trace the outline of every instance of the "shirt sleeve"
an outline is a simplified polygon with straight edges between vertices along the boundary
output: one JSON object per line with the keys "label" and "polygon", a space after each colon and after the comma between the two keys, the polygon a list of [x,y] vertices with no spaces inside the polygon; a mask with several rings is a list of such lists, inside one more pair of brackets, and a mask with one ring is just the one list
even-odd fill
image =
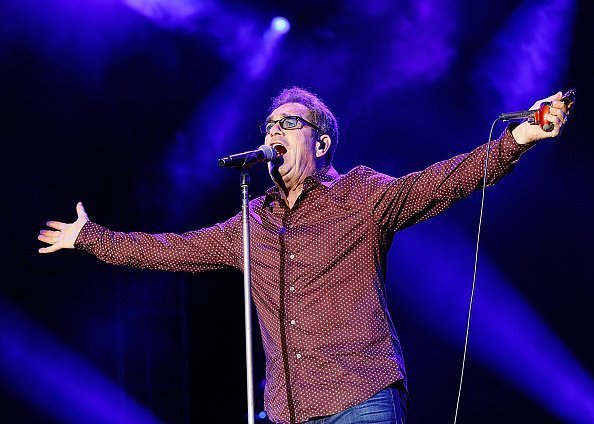
{"label": "shirt sleeve", "polygon": [[[369,196],[367,200],[372,214],[381,225],[389,230],[396,231],[410,226],[441,213],[458,200],[464,198],[477,189],[482,189],[487,143],[469,153],[456,156],[448,160],[436,163],[422,171],[412,173],[400,178],[394,178],[383,174],[373,173],[367,182]],[[533,145],[520,145],[513,138],[509,126],[498,139],[491,142],[487,170],[487,186],[492,185],[512,170],[522,154]]]}
{"label": "shirt sleeve", "polygon": [[172,271],[195,272],[232,268],[242,269],[241,236],[241,216],[239,214],[225,222],[206,228],[181,234],[168,233],[158,234],[150,234],[139,232],[132,232],[128,233],[112,231],[93,222],[87,222],[81,230],[75,242],[75,248],[95,255],[98,259],[111,264],[150,269]]}

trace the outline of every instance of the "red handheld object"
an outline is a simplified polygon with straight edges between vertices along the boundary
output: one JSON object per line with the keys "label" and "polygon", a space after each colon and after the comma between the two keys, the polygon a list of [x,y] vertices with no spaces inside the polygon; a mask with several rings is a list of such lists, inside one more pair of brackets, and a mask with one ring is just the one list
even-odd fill
{"label": "red handheld object", "polygon": [[545,119],[545,115],[549,113],[551,105],[551,102],[542,102],[539,109],[534,114],[535,125],[536,124],[540,125],[543,130],[549,132],[554,129],[554,124]]}
{"label": "red handheld object", "polygon": [[[536,124],[540,125],[543,130],[549,132],[554,129],[554,124],[545,119],[545,115],[549,113],[552,102],[543,102],[533,116],[527,119],[532,124]],[[576,89],[571,89],[563,95],[560,100],[564,102],[566,106],[567,110],[567,116],[571,112],[574,106],[575,102]]]}

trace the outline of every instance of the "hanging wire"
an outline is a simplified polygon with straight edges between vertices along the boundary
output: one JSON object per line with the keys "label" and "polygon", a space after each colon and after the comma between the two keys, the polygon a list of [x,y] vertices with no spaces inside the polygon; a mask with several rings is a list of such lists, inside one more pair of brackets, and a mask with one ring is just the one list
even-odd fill
{"label": "hanging wire", "polygon": [[474,298],[477,270],[481,230],[483,216],[485,195],[485,191],[487,184],[487,178],[488,164],[493,130],[495,125],[501,118],[497,118],[493,123],[490,130],[487,146],[484,165],[482,193],[480,207],[479,219],[476,243],[473,275],[470,299],[467,317],[466,332],[465,336],[463,356],[458,392],[455,411],[454,424],[458,423],[457,422],[462,389],[467,351],[471,318],[472,309]]}

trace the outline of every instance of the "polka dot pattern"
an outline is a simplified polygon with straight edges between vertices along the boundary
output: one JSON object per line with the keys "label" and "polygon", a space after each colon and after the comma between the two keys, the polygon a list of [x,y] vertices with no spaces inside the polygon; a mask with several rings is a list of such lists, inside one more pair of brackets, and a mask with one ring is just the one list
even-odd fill
{"label": "polka dot pattern", "polygon": [[[405,379],[401,347],[388,310],[384,287],[387,254],[395,232],[440,213],[453,203],[481,187],[486,146],[400,178],[394,178],[359,166],[342,176],[330,167],[306,179],[302,193],[291,210],[286,206],[284,195],[274,186],[265,195],[250,202],[252,245],[252,297],[257,308],[266,360],[265,408],[271,420],[280,423],[302,422],[312,417],[335,414],[360,403],[395,381]],[[145,268],[192,272],[233,267],[242,269],[241,214],[223,222],[212,227],[181,234],[157,234],[113,232],[91,222],[84,225],[75,246],[109,263]],[[492,143],[488,174],[489,185],[510,171],[527,147],[517,144],[508,131]]]}

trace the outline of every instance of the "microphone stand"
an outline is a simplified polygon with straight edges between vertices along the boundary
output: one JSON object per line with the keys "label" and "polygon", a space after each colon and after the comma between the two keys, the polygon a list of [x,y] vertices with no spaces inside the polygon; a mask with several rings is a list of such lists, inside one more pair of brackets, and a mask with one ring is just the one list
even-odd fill
{"label": "microphone stand", "polygon": [[248,424],[254,424],[254,416],[255,418],[254,405],[253,374],[252,353],[252,333],[251,310],[251,271],[250,240],[249,203],[249,188],[250,178],[248,170],[249,167],[241,168],[240,182],[242,197],[242,224],[243,246],[243,260],[244,268],[243,277],[244,283],[244,312],[245,332],[247,392],[248,420]]}
{"label": "microphone stand", "polygon": [[242,194],[242,224],[244,279],[244,311],[245,333],[246,361],[247,393],[248,419],[248,424],[254,424],[254,419],[255,415],[254,408],[253,374],[252,351],[251,295],[251,267],[250,244],[249,197],[249,188],[250,178],[248,170],[255,163],[268,161],[282,154],[277,150],[270,146],[263,145],[254,151],[250,151],[226,157],[219,160],[219,166],[238,168],[241,172],[240,179],[240,183]]}

